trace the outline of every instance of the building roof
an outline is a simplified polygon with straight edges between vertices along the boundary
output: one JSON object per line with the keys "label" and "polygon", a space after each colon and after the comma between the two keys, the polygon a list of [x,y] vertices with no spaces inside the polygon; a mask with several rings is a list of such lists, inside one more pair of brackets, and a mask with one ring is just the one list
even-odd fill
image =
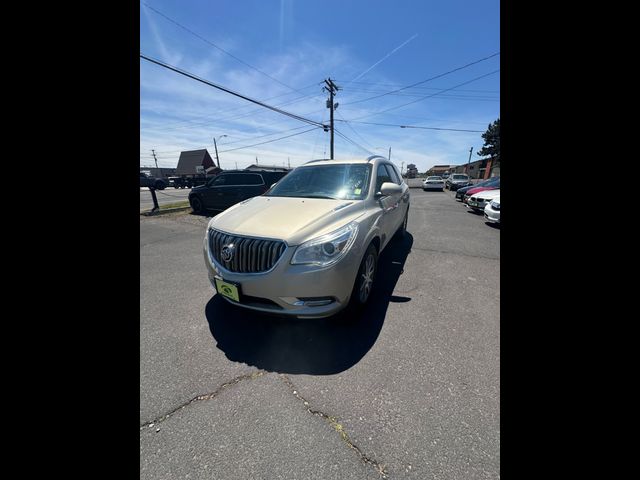
{"label": "building roof", "polygon": [[196,167],[201,166],[208,170],[212,167],[217,167],[206,149],[201,150],[185,151],[181,152],[176,170],[176,175],[192,175],[197,173]]}

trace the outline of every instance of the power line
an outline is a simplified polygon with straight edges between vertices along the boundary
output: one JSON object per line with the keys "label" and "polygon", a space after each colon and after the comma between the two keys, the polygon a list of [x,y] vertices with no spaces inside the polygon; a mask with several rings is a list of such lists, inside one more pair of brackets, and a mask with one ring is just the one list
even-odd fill
{"label": "power line", "polygon": [[[499,101],[500,97],[484,95],[463,95],[453,94],[449,95],[445,94],[438,94],[438,97],[442,97],[448,99],[472,100],[483,101]],[[406,93],[392,93],[388,95],[414,97],[419,97],[424,96],[425,92],[416,92]],[[381,93],[380,91],[364,90],[356,90],[356,93]],[[347,91],[353,91],[352,89]]]}
{"label": "power line", "polygon": [[367,144],[373,148],[375,148],[356,131],[353,127],[350,122],[348,122],[342,117],[341,113],[337,112],[341,119],[336,121],[341,121],[345,123],[351,130],[354,134],[360,138],[365,144]]}
{"label": "power line", "polygon": [[[229,145],[244,142],[266,137],[299,130],[306,127],[306,125],[292,129],[288,129],[283,131],[274,132],[267,134],[254,137],[251,137],[224,143],[225,147]],[[159,153],[166,154],[176,154],[186,150],[184,149],[181,150],[177,150],[157,152],[155,153],[161,154]],[[212,147],[212,144],[207,146],[203,147],[203,149],[207,149]],[[191,147],[184,147],[193,150],[198,150]]]}
{"label": "power line", "polygon": [[354,101],[344,105],[349,105],[366,101],[378,98],[387,95],[411,88],[416,86],[433,80],[447,75],[460,70],[487,60],[496,56],[500,54],[500,51],[489,56],[480,59],[462,66],[446,72],[416,83],[411,85],[407,86],[378,95],[371,97]]}
{"label": "power line", "polygon": [[274,139],[250,145],[239,147],[232,149],[221,151],[218,153],[222,153],[234,151],[246,148],[254,147],[256,146],[274,142],[287,138],[288,138],[306,133],[316,129],[318,127],[315,127],[304,131]]}
{"label": "power line", "polygon": [[[350,119],[347,121],[352,121],[376,115],[404,107],[417,102],[436,96],[439,93],[435,93],[430,95],[422,97],[407,103],[399,105],[383,110],[374,113],[361,116],[354,119]],[[480,79],[499,72],[501,69],[496,69],[498,70],[493,71],[457,85],[441,91],[440,93],[447,91],[452,90],[461,86],[471,83]]]}
{"label": "power line", "polygon": [[[207,125],[211,122],[207,121],[205,122],[189,122],[176,126],[170,127],[172,126],[158,127],[143,127],[140,129],[159,131],[170,131],[199,126]],[[218,117],[214,119],[218,122],[225,121],[231,121],[253,115],[261,110],[259,109],[254,109],[238,115],[233,115],[225,117]],[[278,108],[296,103],[307,98],[312,98],[320,96],[322,94],[308,94],[278,105],[276,108]]]}
{"label": "power line", "polygon": [[[179,129],[191,126],[196,126],[208,123],[197,123],[199,120],[216,118],[216,120],[223,120],[241,118],[236,116],[238,108],[234,106],[233,108],[225,109],[212,114],[200,115],[194,117],[189,120],[184,120],[174,124],[170,124],[156,129],[161,131]],[[313,94],[309,94],[304,96],[293,99],[279,105],[278,107],[286,106],[308,97],[313,96]],[[293,91],[285,93],[263,99],[264,102],[284,96],[292,95]],[[247,116],[260,110],[258,109],[253,109],[245,112]],[[220,114],[228,113],[230,112],[235,112],[229,117],[219,117]],[[300,90],[304,90],[318,85],[315,83],[301,88]],[[244,113],[240,115],[244,117]],[[316,94],[318,97],[320,94]],[[246,107],[240,107],[244,109]]]}
{"label": "power line", "polygon": [[[352,82],[358,84],[383,87],[385,86],[388,87],[393,87],[395,88],[399,86],[397,84],[389,83],[362,82]],[[461,89],[460,92],[483,93],[500,93],[500,90],[488,90],[466,89]],[[444,87],[410,87],[412,88],[428,90],[440,90]],[[335,81],[340,81],[339,79]],[[350,88],[353,89],[353,87]]]}
{"label": "power line", "polygon": [[290,117],[300,121],[305,122],[318,127],[325,127],[320,123],[271,106],[259,101],[238,93],[209,81],[202,79],[190,73],[160,61],[148,57],[140,53],[140,57],[146,60],[185,76],[193,79],[210,86],[248,101],[264,107],[276,112]]}
{"label": "power line", "polygon": [[272,80],[289,89],[300,93],[298,90],[284,83],[261,70],[251,65],[230,53],[223,49],[217,45],[181,24],[143,1],[141,1],[142,4],[159,15],[193,35],[211,46],[228,55],[244,65],[266,76]]}
{"label": "power line", "polygon": [[345,122],[349,125],[349,122],[354,123],[382,126],[396,127],[405,128],[409,128],[424,129],[433,130],[454,131],[463,132],[484,133],[486,130],[478,130],[458,129],[438,127],[412,126],[414,125],[387,124],[382,123],[366,122],[361,122],[353,120],[349,121],[345,120],[337,120]]}
{"label": "power line", "polygon": [[335,129],[335,132],[344,139],[366,152],[372,155],[374,155],[374,153],[364,147],[348,137],[337,129]]}

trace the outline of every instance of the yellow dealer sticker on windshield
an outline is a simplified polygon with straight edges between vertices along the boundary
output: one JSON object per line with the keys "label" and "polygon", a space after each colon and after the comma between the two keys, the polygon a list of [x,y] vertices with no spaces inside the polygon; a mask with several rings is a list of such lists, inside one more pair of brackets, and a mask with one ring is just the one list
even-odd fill
{"label": "yellow dealer sticker on windshield", "polygon": [[356,188],[354,191],[355,196],[356,195],[360,195],[361,194],[361,190],[360,188]]}
{"label": "yellow dealer sticker on windshield", "polygon": [[239,297],[238,290],[236,286],[228,283],[216,278],[215,280],[217,292],[222,295],[231,299],[239,303]]}

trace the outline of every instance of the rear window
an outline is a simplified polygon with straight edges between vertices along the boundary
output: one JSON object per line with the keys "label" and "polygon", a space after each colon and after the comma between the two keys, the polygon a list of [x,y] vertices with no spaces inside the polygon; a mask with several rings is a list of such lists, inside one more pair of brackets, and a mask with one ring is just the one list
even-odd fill
{"label": "rear window", "polygon": [[429,176],[431,177],[427,177],[427,180],[435,181],[440,180],[442,180],[442,178],[438,176]]}
{"label": "rear window", "polygon": [[469,178],[467,175],[455,174],[451,177],[455,180],[465,180]]}

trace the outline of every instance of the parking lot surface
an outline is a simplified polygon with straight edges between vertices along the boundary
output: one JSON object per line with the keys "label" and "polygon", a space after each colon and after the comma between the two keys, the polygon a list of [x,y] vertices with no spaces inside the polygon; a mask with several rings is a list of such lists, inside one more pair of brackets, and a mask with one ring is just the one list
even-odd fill
{"label": "parking lot surface", "polygon": [[453,192],[426,192],[412,188],[407,238],[390,244],[380,257],[377,283],[370,304],[359,318],[336,317],[319,320],[293,320],[268,317],[234,308],[217,296],[208,282],[201,245],[209,218],[186,213],[140,218],[140,479],[188,478],[261,479],[373,479],[377,478],[448,479],[497,479],[500,475],[499,366],[500,230],[455,201]]}

